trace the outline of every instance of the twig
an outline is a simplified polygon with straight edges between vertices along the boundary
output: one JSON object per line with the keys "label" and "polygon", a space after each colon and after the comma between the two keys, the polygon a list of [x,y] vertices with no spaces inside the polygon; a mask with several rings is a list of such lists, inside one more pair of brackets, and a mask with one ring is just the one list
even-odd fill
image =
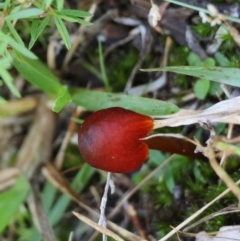
{"label": "twig", "polygon": [[84,216],[78,213],[74,212],[72,213],[82,221],[89,225],[90,226],[94,228],[98,231],[102,233],[106,236],[107,235],[113,238],[118,241],[125,241],[122,238],[110,230],[106,229]]}
{"label": "twig", "polygon": [[219,177],[220,179],[224,181],[226,185],[230,188],[233,193],[238,199],[239,202],[240,200],[240,190],[236,184],[234,182],[228,175],[225,171],[225,170],[221,168],[219,164],[217,162],[215,156],[215,154],[212,148],[208,146],[206,150],[206,154],[209,159],[210,164],[213,169]]}
{"label": "twig", "polygon": [[223,215],[231,213],[240,212],[239,208],[237,207],[225,207],[227,208],[223,208],[223,209],[206,216],[194,223],[187,227],[183,229],[183,232],[186,232],[200,224],[206,222],[211,219],[220,215]]}
{"label": "twig", "polygon": [[[70,120],[67,131],[65,135],[60,148],[56,156],[55,161],[55,166],[60,170],[62,166],[64,159],[66,149],[76,129],[76,122],[75,122],[72,120]],[[74,112],[73,115],[74,118],[78,118],[83,110],[83,108],[79,106],[78,106]]]}

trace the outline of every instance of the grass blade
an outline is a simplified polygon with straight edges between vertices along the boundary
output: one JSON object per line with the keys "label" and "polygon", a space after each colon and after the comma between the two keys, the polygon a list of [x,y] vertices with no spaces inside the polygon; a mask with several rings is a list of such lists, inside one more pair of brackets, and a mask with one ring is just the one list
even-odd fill
{"label": "grass blade", "polygon": [[149,69],[142,69],[142,71],[150,72],[157,71],[167,71],[176,73],[181,74],[188,75],[200,78],[201,79],[206,79],[220,83],[229,85],[237,87],[240,87],[240,83],[239,79],[240,73],[240,69],[234,68],[214,67],[205,67],[185,66],[176,66],[172,67],[157,68]]}

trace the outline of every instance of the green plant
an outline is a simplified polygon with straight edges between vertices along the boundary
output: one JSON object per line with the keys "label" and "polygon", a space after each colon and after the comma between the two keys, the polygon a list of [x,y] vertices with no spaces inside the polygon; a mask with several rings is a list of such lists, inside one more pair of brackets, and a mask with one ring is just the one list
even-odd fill
{"label": "green plant", "polygon": [[[65,87],[58,83],[57,79],[46,66],[42,64],[35,54],[30,50],[41,34],[46,27],[54,22],[68,50],[71,46],[69,34],[64,24],[64,21],[74,22],[88,26],[92,24],[82,19],[91,16],[90,13],[78,10],[66,9],[64,7],[64,1],[47,0],[38,2],[38,1],[29,2],[27,1],[12,1],[8,0],[0,5],[1,12],[0,39],[0,56],[2,56],[0,66],[0,74],[1,78],[15,96],[20,97],[20,94],[13,82],[13,78],[9,71],[12,65],[12,63],[25,78],[27,80],[41,89],[51,94],[58,96],[57,106],[55,110],[59,111],[70,99],[69,95]],[[28,22],[31,26],[30,33],[31,37],[28,48],[26,46],[22,38],[16,30],[15,25],[24,20]],[[40,78],[36,80],[33,80],[36,76]]]}

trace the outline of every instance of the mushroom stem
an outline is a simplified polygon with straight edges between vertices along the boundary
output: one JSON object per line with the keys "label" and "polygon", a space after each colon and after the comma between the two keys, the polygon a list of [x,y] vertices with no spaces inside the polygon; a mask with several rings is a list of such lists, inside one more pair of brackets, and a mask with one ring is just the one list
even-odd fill
{"label": "mushroom stem", "polygon": [[[111,178],[111,172],[108,172],[107,174],[107,178],[105,186],[104,193],[102,197],[100,208],[100,215],[99,219],[98,224],[105,228],[106,228],[106,223],[105,210],[107,202],[107,198],[109,187],[111,188],[111,194],[112,194],[114,189],[113,186],[113,182]],[[106,234],[103,234],[103,241],[107,241],[107,237]]]}

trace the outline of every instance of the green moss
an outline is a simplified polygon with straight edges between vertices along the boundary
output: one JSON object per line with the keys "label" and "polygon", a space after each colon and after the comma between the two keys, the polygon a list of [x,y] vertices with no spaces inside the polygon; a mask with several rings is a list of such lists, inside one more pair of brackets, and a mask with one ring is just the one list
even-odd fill
{"label": "green moss", "polygon": [[201,38],[206,38],[208,37],[217,30],[217,27],[212,27],[209,23],[205,23],[199,22],[198,24],[192,27],[192,30],[198,34]]}
{"label": "green moss", "polygon": [[138,51],[134,49],[129,47],[128,49],[123,51],[124,50],[119,49],[111,56],[109,58],[105,63],[107,70],[110,82],[111,87],[116,91],[121,91],[125,88],[126,82],[130,75],[133,68],[137,61],[139,57],[139,55]]}

